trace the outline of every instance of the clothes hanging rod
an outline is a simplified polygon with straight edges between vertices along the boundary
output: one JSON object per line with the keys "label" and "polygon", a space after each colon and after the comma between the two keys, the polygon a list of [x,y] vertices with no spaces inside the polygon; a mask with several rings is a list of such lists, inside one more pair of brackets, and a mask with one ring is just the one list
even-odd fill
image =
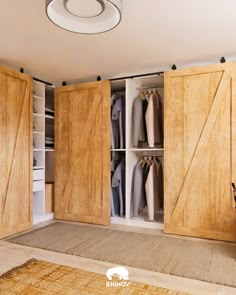
{"label": "clothes hanging rod", "polygon": [[125,87],[121,87],[117,88],[111,91],[117,91],[124,92],[126,90]]}
{"label": "clothes hanging rod", "polygon": [[113,89],[112,94],[122,95],[125,95],[125,91],[119,91],[114,90]]}
{"label": "clothes hanging rod", "polygon": [[149,155],[146,154],[142,155],[143,160],[145,158],[155,157],[153,158],[157,157],[155,158],[164,158],[164,156],[160,155],[162,156],[158,155],[153,155],[155,154],[151,155],[152,154]]}
{"label": "clothes hanging rod", "polygon": [[157,72],[151,73],[143,74],[128,76],[123,77],[115,78],[110,79],[111,82],[114,81],[129,79],[137,78],[141,77],[152,76],[156,75],[160,76],[158,75],[163,75],[164,73],[162,70],[161,72]]}
{"label": "clothes hanging rod", "polygon": [[146,87],[140,87],[136,88],[136,90],[140,90],[151,89],[157,89],[164,88],[164,86],[148,86]]}
{"label": "clothes hanging rod", "polygon": [[33,77],[33,81],[34,79],[35,81],[43,83],[49,86],[53,86],[53,84],[40,79]]}
{"label": "clothes hanging rod", "polygon": [[[34,80],[38,82],[40,82],[50,86],[53,86],[53,84],[37,78],[36,77],[32,77],[33,79]],[[24,68],[20,68],[20,72],[23,73],[24,73]]]}

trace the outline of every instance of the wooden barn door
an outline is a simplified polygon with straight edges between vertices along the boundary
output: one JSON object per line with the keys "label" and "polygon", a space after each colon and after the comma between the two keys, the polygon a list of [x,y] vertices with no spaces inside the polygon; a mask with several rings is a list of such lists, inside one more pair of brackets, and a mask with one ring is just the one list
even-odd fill
{"label": "wooden barn door", "polygon": [[110,220],[110,85],[109,81],[96,82],[56,88],[55,111],[55,213],[55,218],[60,219],[100,224],[109,224]]}
{"label": "wooden barn door", "polygon": [[30,77],[7,68],[0,66],[0,238],[15,234],[30,228],[32,224],[32,134],[32,81]]}
{"label": "wooden barn door", "polygon": [[169,72],[165,74],[165,166],[165,232],[169,233],[231,241],[236,241],[236,217],[235,202],[233,198],[231,183],[236,181],[236,81],[235,77],[236,69],[235,62],[217,65]]}

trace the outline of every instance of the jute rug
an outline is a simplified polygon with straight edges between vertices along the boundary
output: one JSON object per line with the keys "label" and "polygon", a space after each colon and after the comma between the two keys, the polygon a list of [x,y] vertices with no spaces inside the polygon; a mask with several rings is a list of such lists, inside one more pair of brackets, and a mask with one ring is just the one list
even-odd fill
{"label": "jute rug", "polygon": [[199,280],[234,287],[236,287],[236,244],[222,244],[195,240],[197,241],[168,237],[162,235],[158,236],[127,232],[73,224],[59,223],[55,223],[46,227],[22,235],[8,240],[11,242],[33,247],[75,255],[88,258],[114,263],[118,265],[126,265],[137,268]]}
{"label": "jute rug", "polygon": [[[120,286],[116,287],[112,286],[107,286],[107,277],[104,275],[65,266],[55,264],[43,261],[31,260],[20,266],[0,276],[0,294],[3,295],[69,295],[100,295],[113,294],[136,295],[141,294],[154,295],[185,295],[182,293],[173,291],[148,285],[127,281],[128,286]],[[119,279],[113,278],[111,282],[121,282]]]}

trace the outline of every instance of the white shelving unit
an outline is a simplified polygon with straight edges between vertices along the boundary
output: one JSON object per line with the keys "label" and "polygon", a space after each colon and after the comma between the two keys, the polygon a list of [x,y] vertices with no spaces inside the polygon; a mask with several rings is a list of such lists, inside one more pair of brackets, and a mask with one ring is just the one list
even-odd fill
{"label": "white shelving unit", "polygon": [[45,209],[45,84],[40,82],[34,81],[33,86],[33,159],[34,157],[33,164],[33,224],[35,224],[49,220],[53,218],[53,213],[46,214]]}
{"label": "white shelving unit", "polygon": [[150,228],[162,230],[164,228],[163,223],[163,212],[157,212],[158,219],[155,221],[149,221],[146,216],[131,217],[130,211],[131,199],[132,181],[133,169],[141,157],[145,155],[151,155],[154,153],[157,155],[164,156],[164,150],[162,147],[150,148],[139,148],[133,146],[132,117],[132,108],[134,99],[138,96],[141,88],[150,87],[150,88],[157,87],[161,87],[157,90],[164,99],[164,90],[163,86],[164,82],[164,76],[153,76],[141,77],[133,79],[120,80],[111,82],[111,87],[114,92],[124,88],[126,96],[125,99],[126,120],[125,124],[126,128],[126,149],[112,149],[111,152],[121,152],[125,153],[126,169],[125,168],[126,178],[126,212],[125,217],[111,217],[111,223],[116,224],[121,224],[131,226]]}

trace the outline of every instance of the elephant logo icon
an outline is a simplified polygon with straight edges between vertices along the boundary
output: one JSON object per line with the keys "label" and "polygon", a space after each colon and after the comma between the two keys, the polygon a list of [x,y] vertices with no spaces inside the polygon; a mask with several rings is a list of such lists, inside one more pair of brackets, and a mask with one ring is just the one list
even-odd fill
{"label": "elephant logo icon", "polygon": [[111,282],[113,275],[117,275],[119,276],[119,280],[129,280],[129,274],[128,270],[124,267],[122,266],[117,267],[111,268],[107,270],[106,275],[109,281],[110,280]]}

